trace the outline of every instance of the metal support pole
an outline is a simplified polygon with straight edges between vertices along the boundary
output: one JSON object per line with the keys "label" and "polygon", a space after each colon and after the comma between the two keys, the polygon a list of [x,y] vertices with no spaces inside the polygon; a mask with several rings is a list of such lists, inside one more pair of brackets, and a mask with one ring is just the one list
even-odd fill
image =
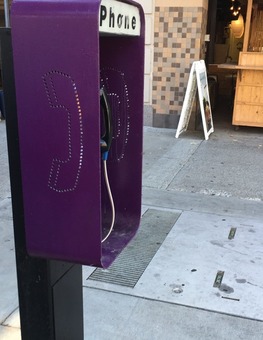
{"label": "metal support pole", "polygon": [[8,0],[4,0],[4,4],[5,18],[5,26],[6,28],[10,27],[10,22],[9,7],[9,2]]}
{"label": "metal support pole", "polygon": [[217,0],[209,0],[208,17],[207,32],[210,36],[210,40],[208,44],[206,59],[206,63],[208,64],[212,64],[214,61],[214,50],[216,31],[216,25],[217,5]]}
{"label": "metal support pole", "polygon": [[6,117],[6,122],[9,162],[11,186],[13,215],[14,231],[16,254],[17,275],[21,328],[22,340],[83,340],[84,336],[83,325],[82,266],[68,263],[43,259],[33,258],[28,255],[26,251],[22,188],[17,117],[12,48],[11,37],[11,30],[3,27],[0,31],[2,62],[2,71]]}

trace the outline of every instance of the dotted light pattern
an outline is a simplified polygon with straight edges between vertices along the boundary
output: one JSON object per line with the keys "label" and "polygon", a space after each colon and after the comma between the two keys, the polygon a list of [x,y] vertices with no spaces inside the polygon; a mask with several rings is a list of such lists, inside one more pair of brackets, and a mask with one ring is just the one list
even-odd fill
{"label": "dotted light pattern", "polygon": [[[112,160],[121,161],[125,156],[126,147],[128,143],[130,131],[130,107],[129,94],[128,87],[126,83],[124,74],[122,71],[112,68],[103,68],[101,71],[101,86],[104,86],[107,92],[109,98],[113,119],[113,138],[114,142],[112,146],[110,155]],[[115,82],[119,84],[116,90],[115,85],[114,87]]]}
{"label": "dotted light pattern", "polygon": [[[68,157],[63,160],[57,157],[53,158],[50,171],[48,182],[48,187],[53,190],[59,193],[72,192],[77,188],[80,174],[83,162],[83,153],[84,149],[83,142],[83,130],[82,111],[79,97],[76,84],[70,75],[64,73],[56,70],[52,70],[43,75],[42,79],[44,83],[45,90],[49,104],[52,109],[60,109],[64,110],[67,116],[67,120],[68,142],[67,140]],[[74,169],[72,170],[77,172],[74,179],[70,187],[59,187],[58,183],[58,179],[61,173],[61,168],[63,164],[69,164],[72,159],[72,114],[76,114],[75,112],[71,113],[69,109],[63,104],[59,103],[57,94],[53,79],[54,76],[61,77],[70,81],[74,95],[77,111],[79,122],[79,127],[80,131],[79,136],[79,158],[77,171]],[[65,177],[67,174],[64,174]]]}

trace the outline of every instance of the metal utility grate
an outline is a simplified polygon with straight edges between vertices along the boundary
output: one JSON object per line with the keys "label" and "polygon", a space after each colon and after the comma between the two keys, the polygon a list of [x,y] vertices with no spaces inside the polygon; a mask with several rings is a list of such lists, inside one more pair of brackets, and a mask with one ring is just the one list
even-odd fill
{"label": "metal utility grate", "polygon": [[143,273],[158,250],[180,215],[180,213],[150,209],[145,212],[142,218],[139,230],[136,236],[124,250],[111,266],[109,269],[105,270],[98,268],[90,275],[88,279],[108,283],[130,287],[134,287]]}

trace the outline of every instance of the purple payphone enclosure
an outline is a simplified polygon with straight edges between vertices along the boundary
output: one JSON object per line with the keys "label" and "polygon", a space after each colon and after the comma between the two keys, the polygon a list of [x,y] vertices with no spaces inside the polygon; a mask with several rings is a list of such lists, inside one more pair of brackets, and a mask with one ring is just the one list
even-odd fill
{"label": "purple payphone enclosure", "polygon": [[[11,11],[12,37],[17,105],[26,238],[29,255],[97,266],[108,267],[136,233],[140,222],[141,205],[143,99],[144,57],[144,16],[141,6],[129,0],[120,2],[134,7],[138,10],[140,21],[140,33],[135,36],[99,33],[99,27],[104,16],[100,16],[101,0],[52,0],[48,1],[22,0],[13,0]],[[108,171],[116,213],[116,219],[113,232],[105,242],[101,243],[103,236],[106,232],[111,218],[110,204],[103,176],[100,148],[101,124],[99,91],[102,86],[106,89],[111,107],[113,124],[113,139],[108,161]],[[130,24],[133,29],[138,22],[133,18]]]}

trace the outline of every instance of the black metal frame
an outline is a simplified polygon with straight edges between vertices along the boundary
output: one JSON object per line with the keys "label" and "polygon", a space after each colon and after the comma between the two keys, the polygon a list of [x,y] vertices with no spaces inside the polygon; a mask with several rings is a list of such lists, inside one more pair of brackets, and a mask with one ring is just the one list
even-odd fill
{"label": "black metal frame", "polygon": [[16,254],[17,275],[19,302],[22,340],[83,340],[84,336],[83,321],[82,267],[83,266],[73,264],[30,257],[27,253],[26,249],[21,175],[16,101],[12,51],[11,32],[11,28],[1,28],[0,31],[2,66],[2,72],[6,118],[6,124],[8,148],[13,214],[14,234]]}

